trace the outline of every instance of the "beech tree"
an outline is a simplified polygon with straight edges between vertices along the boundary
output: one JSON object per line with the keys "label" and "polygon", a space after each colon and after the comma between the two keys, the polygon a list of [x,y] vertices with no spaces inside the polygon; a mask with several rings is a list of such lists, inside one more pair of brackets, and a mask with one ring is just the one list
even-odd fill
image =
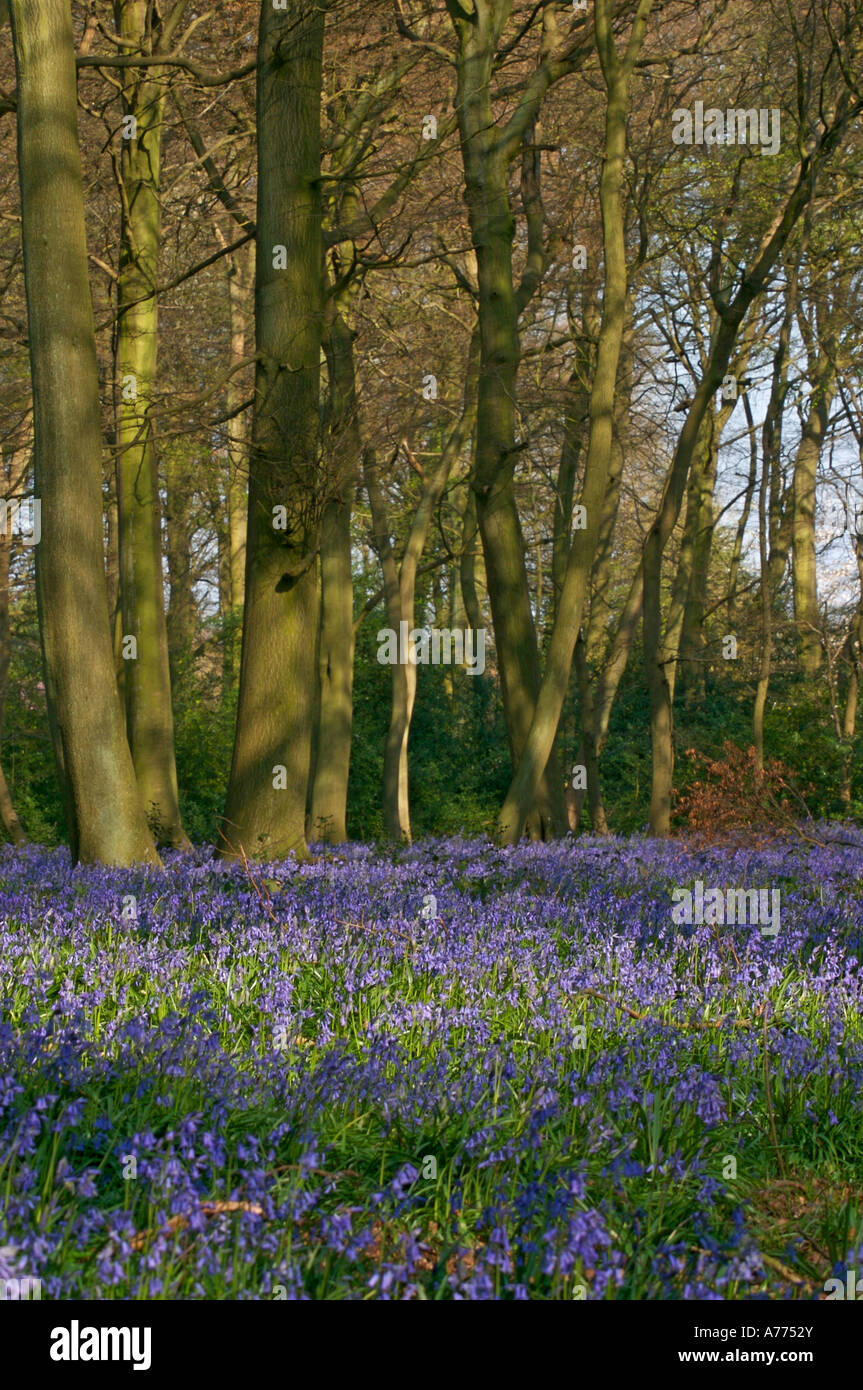
{"label": "beech tree", "polygon": [[[156,294],[161,238],[160,187],[161,146],[165,98],[164,79],[158,68],[148,67],[138,75],[133,68],[124,68],[120,166],[121,243],[118,286],[117,363],[118,530],[125,698],[127,731],[140,793],[157,842],[175,847],[189,845],[180,821],[163,582],[158,463],[151,410],[155,402],[158,343],[158,303]],[[153,8],[144,0],[115,0],[115,25],[128,56],[135,50],[146,56],[170,50],[185,4],[177,4],[166,20],[153,24]]]}
{"label": "beech tree", "polygon": [[255,404],[250,454],[245,607],[236,736],[223,824],[224,854],[272,859],[306,852],[306,803],[314,712],[315,632],[318,613],[316,574],[320,496],[318,408],[320,365],[323,335],[323,281],[321,260],[320,121],[324,12],[317,0],[292,0],[282,12],[262,0],[257,69],[258,165]]}
{"label": "beech tree", "polygon": [[[508,185],[508,167],[530,136],[545,95],[552,83],[574,71],[588,50],[581,21],[575,21],[573,32],[564,37],[559,28],[562,5],[543,6],[540,60],[507,122],[497,125],[492,92],[498,47],[512,8],[510,0],[476,0],[464,7],[459,0],[446,0],[457,38],[457,105],[467,201],[479,286],[480,363],[475,458],[472,482],[483,549],[513,768],[519,768],[534,714],[540,679],[539,651],[524,560],[525,546],[515,496],[517,381],[519,358],[518,320],[536,290],[544,268],[543,230],[533,160],[525,164],[525,199],[529,253],[522,279],[516,284],[513,269],[514,223]],[[561,776],[551,746],[531,784],[531,795],[517,831],[530,818],[532,834],[563,833],[565,822]]]}
{"label": "beech tree", "polygon": [[84,201],[76,106],[76,76],[69,0],[9,0],[17,76],[18,154],[34,416],[35,493],[41,502],[44,528],[36,556],[36,581],[49,717],[63,792],[73,858],[119,864],[158,860],[138,790],[115,680],[103,563],[99,386],[84,223]]}
{"label": "beech tree", "polygon": [[[681,751],[717,753],[720,731],[751,738],[757,776],[793,736],[796,766],[807,731],[821,806],[858,808],[859,530],[825,533],[827,506],[863,489],[856,435],[860,395],[855,248],[863,230],[859,0],[565,3],[561,0],[370,0],[365,4],[225,0],[212,11],[183,0],[68,0],[62,39],[40,6],[62,79],[48,95],[25,69],[46,51],[31,6],[11,8],[22,43],[0,43],[0,446],[6,495],[0,546],[0,818],[8,838],[52,831],[49,710],[75,853],[127,863],[156,852],[140,816],[166,849],[212,837],[224,855],[278,858],[363,833],[407,838],[439,827],[540,838],[577,830],[586,803],[594,832],[644,824],[664,835],[673,823],[674,792],[692,780]],[[484,674],[381,661],[377,631],[407,628],[483,629]],[[34,173],[52,122],[64,151],[77,142],[86,176],[59,159],[47,191]],[[34,548],[17,536],[13,504],[40,488],[44,537]],[[42,643],[48,680],[40,682],[33,656]],[[97,825],[104,796],[113,809],[110,829]],[[127,752],[114,739],[124,706]]]}
{"label": "beech tree", "polygon": [[612,6],[604,0],[596,0],[595,41],[607,94],[605,152],[600,195],[605,256],[603,306],[596,365],[590,396],[590,438],[580,501],[585,510],[588,525],[572,539],[544,676],[526,744],[500,815],[499,834],[505,843],[518,841],[551,752],[565,696],[577,634],[580,628],[589,575],[598,541],[612,452],[614,395],[626,314],[627,278],[623,210],[623,169],[626,147],[626,122],[631,76],[645,37],[652,0],[641,0],[621,57],[613,30]]}

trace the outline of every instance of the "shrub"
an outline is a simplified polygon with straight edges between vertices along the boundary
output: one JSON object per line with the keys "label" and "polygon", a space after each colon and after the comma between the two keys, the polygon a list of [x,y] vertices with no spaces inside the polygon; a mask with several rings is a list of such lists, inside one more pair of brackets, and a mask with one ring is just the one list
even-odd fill
{"label": "shrub", "polygon": [[711,841],[734,838],[744,831],[769,832],[783,832],[794,826],[802,818],[811,819],[801,792],[795,785],[792,771],[778,759],[770,759],[760,769],[754,746],[743,749],[729,740],[724,740],[720,757],[712,757],[688,748],[686,755],[696,772],[696,778],[676,801],[675,818],[682,827]]}

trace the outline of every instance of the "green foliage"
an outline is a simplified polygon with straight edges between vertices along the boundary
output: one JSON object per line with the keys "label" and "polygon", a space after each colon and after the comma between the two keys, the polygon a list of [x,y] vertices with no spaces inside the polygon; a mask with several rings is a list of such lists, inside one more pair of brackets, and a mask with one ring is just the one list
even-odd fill
{"label": "green foliage", "polygon": [[[606,811],[612,829],[623,834],[641,831],[646,821],[650,795],[650,780],[651,776],[648,695],[639,671],[630,669],[628,679],[622,685],[611,718],[608,741],[602,757],[600,767]],[[589,820],[585,814],[584,828],[589,828]]]}
{"label": "green foliage", "polygon": [[[187,833],[194,843],[217,843],[231,761],[237,702],[237,681],[230,673],[223,692],[220,688],[220,661],[202,669],[189,651],[174,662],[173,682],[176,756],[182,820]],[[220,654],[231,642],[237,647],[235,663],[238,667],[239,654],[234,621],[230,619],[224,630],[218,633],[213,653]]]}
{"label": "green foliage", "polygon": [[376,633],[385,619],[378,609],[360,625],[356,635],[354,671],[354,703],[353,732],[348,797],[348,833],[352,838],[379,839],[383,837],[382,793],[383,756],[390,712],[390,682],[388,668],[381,666],[376,659],[377,648]]}
{"label": "green foliage", "polygon": [[66,839],[66,829],[60,788],[48,725],[34,591],[30,590],[15,606],[12,627],[13,635],[8,689],[3,724],[2,763],[15,809],[29,839],[52,847]]}
{"label": "green foliage", "polygon": [[[459,667],[421,666],[410,740],[410,784],[413,835],[484,834],[491,829],[509,783],[510,763],[502,704],[492,656],[485,674],[473,677]],[[172,656],[177,768],[184,825],[194,843],[215,843],[229,774],[234,733],[240,650],[236,619],[229,619],[196,648]],[[15,807],[29,839],[52,846],[65,840],[65,822],[47,720],[34,597],[31,592],[15,602],[11,663],[1,757]],[[863,818],[863,777],[852,777],[851,802],[844,807],[840,793],[846,760],[859,769],[859,737],[850,749],[836,737],[826,692],[795,679],[791,661],[783,663],[773,676],[765,716],[765,758],[777,758],[795,770],[797,788],[815,818]],[[382,791],[383,760],[391,703],[391,668],[377,662],[377,631],[387,622],[382,607],[364,619],[357,632],[354,686],[354,731],[349,785],[348,830],[352,839],[383,840]],[[637,646],[620,686],[601,763],[603,791],[610,827],[622,835],[640,831],[646,823],[651,781],[649,711],[640,653]],[[692,747],[706,758],[718,758],[727,739],[743,750],[751,744],[754,681],[732,665],[707,670],[705,698],[692,698],[681,679],[675,704],[676,792],[684,796],[698,773],[684,754]],[[566,713],[560,747],[564,769],[572,768],[580,729],[576,701]],[[233,651],[223,688],[224,652]],[[358,582],[357,607],[366,598]]]}
{"label": "green foliage", "polygon": [[[507,741],[499,690],[489,674],[470,676],[461,668],[429,665],[419,667],[418,691],[409,744],[411,818],[413,835],[479,833],[490,827],[507,788],[510,772]],[[363,840],[383,838],[382,793],[383,761],[391,704],[391,668],[377,662],[377,633],[387,621],[381,608],[368,616],[357,633],[354,686],[354,732],[349,788],[348,833]]]}

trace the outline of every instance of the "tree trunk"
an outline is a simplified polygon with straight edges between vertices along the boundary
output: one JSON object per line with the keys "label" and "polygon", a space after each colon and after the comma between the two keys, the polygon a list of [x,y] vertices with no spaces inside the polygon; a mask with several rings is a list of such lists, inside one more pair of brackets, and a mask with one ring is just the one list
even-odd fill
{"label": "tree trunk", "polygon": [[2,766],[0,766],[0,822],[6,834],[13,845],[20,846],[27,843],[27,838],[13,805],[6,778]]}
{"label": "tree trunk", "polygon": [[690,473],[683,533],[681,537],[677,568],[672,584],[663,644],[665,656],[665,672],[668,682],[670,699],[673,704],[686,618],[696,583],[695,568],[696,556],[705,509],[705,498],[712,499],[712,491],[718,455],[718,434],[715,409],[711,406],[704,422],[702,438],[696,451]]}
{"label": "tree trunk", "polygon": [[[410,820],[407,779],[400,777],[402,767],[400,755],[409,697],[406,665],[397,660],[392,667],[391,702],[390,719],[384,756],[383,789],[383,812],[385,833],[389,838],[400,841],[410,841]],[[399,635],[402,616],[402,605],[398,566],[388,531],[386,509],[379,481],[377,462],[371,450],[367,450],[364,459],[364,479],[371,510],[373,543],[380,562],[383,576],[386,607],[389,629]]]}
{"label": "tree trunk", "polygon": [[[491,86],[496,45],[509,5],[480,6],[471,21],[454,20],[459,42],[457,106],[468,211],[479,286],[480,367],[475,457],[472,479],[494,629],[495,645],[512,765],[517,769],[531,724],[540,683],[539,652],[525,561],[525,546],[513,487],[516,456],[516,385],[520,354],[518,327],[519,308],[513,277],[512,248],[515,226],[508,192],[509,157],[494,121]],[[554,760],[543,770],[523,823],[530,819],[533,836],[564,832],[566,825],[563,780]]]}
{"label": "tree trunk", "polygon": [[[384,573],[391,627],[398,635],[400,622],[406,622],[408,634],[415,628],[415,596],[417,571],[434,513],[456,461],[469,442],[475,424],[478,362],[478,341],[475,333],[471,345],[466,373],[462,414],[446,441],[437,469],[427,477],[400,566],[396,569],[390,546],[383,498],[377,480],[372,475],[369,496],[373,514],[376,544]],[[417,687],[417,666],[411,658],[404,665],[398,660],[392,668],[393,678],[391,714],[384,759],[384,816],[387,833],[393,838],[410,839],[408,743]]]}
{"label": "tree trunk", "polygon": [[[596,743],[592,688],[586,654],[586,643],[584,637],[580,634],[575,646],[575,666],[579,689],[580,708],[583,737],[579,753],[579,764],[582,760],[586,770],[587,794],[590,809],[592,829],[596,835],[607,835],[609,831],[603,800]],[[577,816],[572,828],[577,829]]]}
{"label": "tree trunk", "polygon": [[[666,661],[672,700],[678,680],[684,687],[688,702],[696,695],[705,698],[705,649],[703,627],[714,526],[713,501],[722,435],[736,405],[736,401],[722,401],[718,409],[712,405],[705,418],[703,443],[697,451],[688,486],[686,516],[677,571],[673,582],[665,638]],[[755,330],[755,319],[751,318],[738,358],[736,368],[739,377],[744,372]]]}
{"label": "tree trunk", "polygon": [[35,433],[35,493],[42,505],[43,535],[37,550],[37,594],[49,716],[61,780],[73,860],[121,865],[158,861],[138,791],[114,674],[104,571],[99,383],[87,262],[82,174],[77,134],[76,74],[70,0],[13,0],[10,6],[18,83],[18,146]]}
{"label": "tree trunk", "polygon": [[166,501],[165,512],[166,553],[169,587],[169,603],[166,622],[169,658],[172,682],[178,683],[188,662],[198,633],[199,617],[194,588],[194,571],[192,559],[192,537],[194,529],[191,514],[192,482],[189,465],[183,450],[166,450],[163,469],[163,484]]}
{"label": "tree trunk", "polygon": [[586,512],[586,527],[574,533],[545,671],[528,738],[499,818],[499,838],[506,844],[518,841],[552,750],[568,685],[576,639],[580,630],[591,570],[599,539],[612,452],[615,389],[627,308],[627,274],[625,245],[623,171],[626,148],[626,122],[630,78],[643,40],[652,0],[640,0],[623,59],[616,50],[608,0],[596,0],[596,42],[607,92],[604,160],[600,188],[605,264],[602,318],[590,406],[590,435],[581,499]]}
{"label": "tree trunk", "polygon": [[477,543],[476,499],[472,489],[468,486],[462,522],[462,544],[459,568],[460,585],[465,614],[468,626],[475,631],[483,627],[484,623],[476,579],[477,559]]}
{"label": "tree trunk", "polygon": [[[764,766],[764,717],[770,676],[773,642],[772,611],[772,587],[770,581],[769,517],[768,502],[770,483],[771,460],[765,454],[759,492],[758,510],[759,528],[760,587],[760,647],[758,675],[753,713],[753,743],[755,748],[757,769],[761,772]],[[750,426],[752,422],[747,409]]]}
{"label": "tree trunk", "polygon": [[857,610],[852,621],[846,646],[846,655],[849,667],[849,674],[842,723],[843,760],[840,790],[840,801],[846,813],[850,807],[852,792],[853,768],[853,756],[860,688],[861,670],[863,663],[863,648],[860,643],[863,638],[863,535],[856,533],[855,538],[855,550],[859,585]]}
{"label": "tree trunk", "polygon": [[351,560],[351,518],[361,450],[352,337],[349,328],[337,310],[328,329],[326,345],[330,399],[330,474],[321,530],[321,607],[318,655],[319,701],[315,766],[310,809],[310,836],[315,839],[341,843],[347,840],[347,799],[353,723],[353,664],[354,660],[353,583]]}
{"label": "tree trunk", "polygon": [[[782,517],[782,424],[788,389],[789,348],[797,303],[801,250],[788,269],[783,316],[772,366],[771,389],[762,426],[762,471],[758,498],[760,578],[760,645],[758,673],[753,711],[753,743],[758,771],[762,771],[764,762],[764,718],[770,678],[773,644],[772,604],[784,573],[793,526],[793,496],[788,516]],[[748,394],[743,400],[750,437],[754,436],[754,422]],[[807,240],[807,227],[804,227],[804,246]]]}
{"label": "tree trunk", "polygon": [[[608,656],[604,665],[591,706],[591,725],[597,760],[600,758],[606,743],[611,714],[619,685],[628,663],[629,656],[643,608],[643,564],[639,561],[622,610]],[[576,829],[586,795],[585,789],[576,792],[575,817]],[[576,756],[576,765],[585,764],[585,742],[583,738]]]}
{"label": "tree trunk", "polygon": [[[714,492],[716,484],[719,453],[724,428],[734,411],[735,402],[723,402],[719,409],[710,412],[702,466],[694,471],[690,481],[684,546],[691,546],[690,575],[683,594],[683,609],[676,667],[687,705],[691,707],[706,698],[706,650],[704,632],[705,613],[707,608],[709,573],[714,534]],[[752,337],[750,333],[738,359],[738,373],[744,373]]]}
{"label": "tree trunk", "polygon": [[795,620],[800,664],[804,677],[811,680],[816,676],[822,664],[821,627],[817,595],[815,517],[817,469],[827,433],[830,412],[836,389],[838,332],[841,316],[846,314],[850,272],[844,268],[828,281],[833,291],[833,302],[828,312],[816,306],[814,335],[804,316],[800,316],[801,328],[807,341],[808,359],[808,379],[811,385],[807,411],[794,463],[793,476],[793,507],[792,570]]}
{"label": "tree trunk", "polygon": [[[0,532],[0,746],[2,741],[11,655],[10,612],[10,567],[12,544],[11,526],[7,524]],[[21,498],[29,465],[30,449],[22,448],[18,450],[2,451],[2,470],[5,500]],[[26,837],[14,808],[2,766],[0,766],[0,823],[11,842],[16,845],[26,843]]]}
{"label": "tree trunk", "polygon": [[324,11],[314,0],[292,0],[285,11],[275,11],[269,0],[262,0],[258,68],[258,187],[256,295],[257,366],[250,471],[244,625],[236,736],[222,832],[225,855],[277,859],[293,853],[306,857],[305,820],[315,702],[315,635],[317,622],[319,383],[322,339],[323,281],[321,256],[320,121]]}
{"label": "tree trunk", "polygon": [[[552,552],[552,580],[553,586],[552,625],[557,613],[564,582],[571,538],[572,518],[577,472],[589,425],[590,383],[593,375],[595,354],[594,345],[599,329],[598,313],[595,301],[595,290],[592,286],[582,297],[582,330],[576,334],[574,367],[569,380],[564,423],[564,434],[559,462],[553,509]],[[570,316],[570,330],[575,333],[575,326]]]}
{"label": "tree trunk", "polygon": [[634,338],[632,322],[632,298],[631,294],[627,306],[627,322],[624,330],[616,391],[610,461],[597,546],[593,562],[590,585],[590,607],[586,639],[586,658],[591,662],[599,650],[607,645],[607,629],[613,612],[609,592],[612,576],[613,545],[620,503],[624,468],[629,452],[633,387],[634,351]]}
{"label": "tree trunk", "polygon": [[[669,834],[674,761],[671,691],[666,671],[666,655],[663,642],[661,604],[661,573],[663,552],[678,518],[702,422],[715,392],[719,389],[731,358],[741,326],[753,302],[760,295],[793,230],[813,194],[815,183],[809,154],[799,163],[796,177],[786,202],[775,214],[760,241],[751,269],[743,274],[738,289],[730,296],[714,295],[718,313],[705,369],[678,441],[659,514],[645,541],[642,565],[644,581],[644,656],[650,702],[653,767],[649,824],[651,835],[662,836]],[[820,153],[836,141],[841,121],[823,138]]]}
{"label": "tree trunk", "polygon": [[[236,372],[231,372],[226,395],[226,406],[230,418],[228,424],[228,505],[230,560],[230,602],[235,616],[241,613],[244,599],[248,494],[248,416],[240,410],[245,394],[242,381]],[[232,256],[229,272],[231,343],[231,367],[235,367],[246,356],[246,311],[255,280],[255,246],[252,242],[245,252],[241,251]]]}
{"label": "tree trunk", "polygon": [[[630,304],[629,323],[624,330],[615,403],[610,466],[597,547],[593,562],[590,585],[590,605],[582,659],[577,642],[575,652],[576,670],[579,683],[579,713],[582,734],[574,764],[587,767],[587,788],[573,787],[571,779],[567,780],[567,806],[570,828],[574,834],[577,830],[586,798],[589,804],[592,827],[601,827],[597,833],[606,833],[608,828],[601,786],[600,755],[605,742],[611,705],[604,711],[596,702],[603,689],[600,681],[595,690],[591,681],[591,660],[607,646],[607,624],[611,615],[609,588],[612,571],[613,543],[620,501],[624,465],[629,437],[633,378],[634,348]],[[611,697],[612,704],[617,688],[616,681]],[[595,772],[591,772],[590,759],[595,763]]]}
{"label": "tree trunk", "polygon": [[110,471],[106,512],[106,552],[105,559],[106,593],[115,646],[114,656],[119,676],[122,665],[122,625],[120,607],[120,585],[117,489],[117,471],[115,466]]}
{"label": "tree trunk", "polygon": [[[248,393],[242,368],[246,355],[247,320],[254,291],[255,246],[253,242],[227,257],[230,339],[230,372],[225,393],[227,444],[223,492],[215,501],[218,509],[219,579],[219,610],[223,624],[222,699],[232,698],[239,664],[244,593],[248,496],[248,458],[249,412],[244,408]],[[227,244],[217,225],[216,234],[221,247]]]}
{"label": "tree trunk", "polygon": [[[140,80],[127,68],[124,86],[124,112],[136,121],[136,132],[123,140],[120,161],[123,203],[116,350],[118,374],[118,500],[119,546],[124,649],[134,640],[134,653],[124,650],[124,686],[127,732],[142,802],[157,844],[185,848],[190,844],[181,825],[174,746],[174,733],[163,577],[158,467],[152,420],[156,381],[158,341],[157,278],[161,231],[160,174],[164,92],[162,80]],[[144,0],[114,0],[116,31],[144,56],[152,52],[151,6]]]}
{"label": "tree trunk", "polygon": [[644,598],[644,660],[649,694],[652,756],[652,780],[649,826],[652,835],[663,836],[669,834],[674,763],[673,732],[673,655],[663,633],[661,606],[661,573],[664,550],[677,522],[690,470],[702,432],[703,423],[728,366],[742,318],[735,314],[721,317],[716,325],[708,361],[680,436],[658,514],[645,542],[643,560]]}
{"label": "tree trunk", "polygon": [[744,496],[744,504],[737,524],[732,550],[729,572],[728,597],[728,612],[729,622],[732,626],[736,620],[738,600],[737,589],[744,540],[747,530],[756,486],[758,470],[758,445],[754,424],[750,421],[748,430],[749,444],[749,469]]}

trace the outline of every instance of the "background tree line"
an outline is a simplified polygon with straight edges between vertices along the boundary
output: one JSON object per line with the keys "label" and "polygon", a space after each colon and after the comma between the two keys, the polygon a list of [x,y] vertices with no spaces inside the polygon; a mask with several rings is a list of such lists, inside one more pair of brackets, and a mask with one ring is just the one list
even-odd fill
{"label": "background tree line", "polygon": [[[67,839],[76,858],[126,863],[209,839],[225,854],[276,858],[316,839],[489,831],[505,842],[582,828],[670,832],[677,793],[697,776],[697,759],[752,746],[755,777],[777,757],[792,767],[816,815],[860,815],[862,791],[856,763],[863,585],[863,427],[860,410],[861,4],[853,0],[446,0],[278,0],[226,0],[210,10],[185,0],[0,0],[0,140],[5,145],[0,193],[0,430],[7,520],[0,538],[0,813],[9,838]],[[487,670],[378,663],[376,632],[402,624],[488,631]],[[675,111],[779,113],[782,138],[771,152],[755,138],[675,144]],[[36,497],[42,522],[36,539],[12,504]]]}

